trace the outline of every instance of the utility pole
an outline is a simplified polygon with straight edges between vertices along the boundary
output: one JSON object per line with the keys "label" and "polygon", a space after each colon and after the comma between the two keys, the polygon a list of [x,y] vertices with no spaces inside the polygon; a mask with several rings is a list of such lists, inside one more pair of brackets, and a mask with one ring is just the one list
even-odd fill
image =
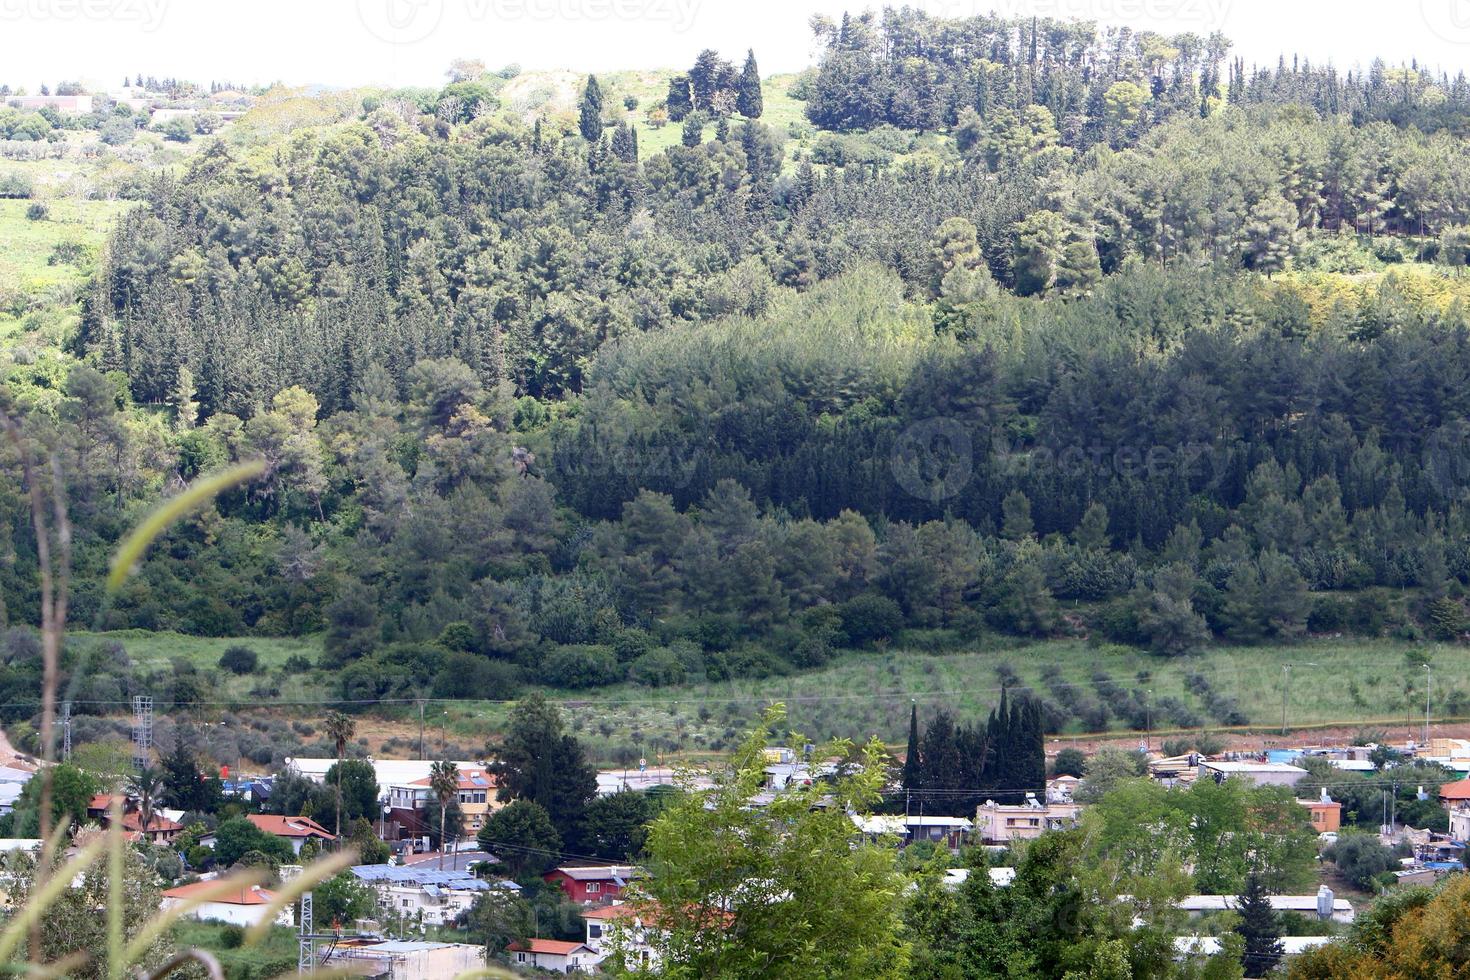
{"label": "utility pole", "polygon": [[1290,673],[1293,666],[1304,666],[1315,667],[1321,665],[1314,662],[1302,662],[1297,664],[1289,663],[1283,664],[1282,714],[1281,732],[1283,736],[1288,734],[1288,700],[1290,685]]}
{"label": "utility pole", "polygon": [[419,760],[425,759],[424,728],[424,712],[425,706],[424,702],[421,698],[418,703],[420,728],[419,753]]}
{"label": "utility pole", "polygon": [[1428,751],[1429,741],[1430,711],[1430,702],[1432,682],[1432,669],[1431,664],[1427,663],[1423,666],[1426,671],[1426,699],[1423,741],[1426,751]]}
{"label": "utility pole", "polygon": [[62,728],[63,736],[62,755],[63,761],[70,761],[72,752],[72,737],[71,714],[72,703],[68,700],[62,704]]}

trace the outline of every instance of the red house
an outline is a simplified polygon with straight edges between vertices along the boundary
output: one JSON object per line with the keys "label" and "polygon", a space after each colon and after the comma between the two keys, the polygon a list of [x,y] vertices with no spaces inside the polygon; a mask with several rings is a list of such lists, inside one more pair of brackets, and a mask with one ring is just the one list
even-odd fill
{"label": "red house", "polygon": [[591,905],[608,903],[618,899],[638,869],[633,866],[561,866],[542,876],[546,882],[559,884],[572,901]]}

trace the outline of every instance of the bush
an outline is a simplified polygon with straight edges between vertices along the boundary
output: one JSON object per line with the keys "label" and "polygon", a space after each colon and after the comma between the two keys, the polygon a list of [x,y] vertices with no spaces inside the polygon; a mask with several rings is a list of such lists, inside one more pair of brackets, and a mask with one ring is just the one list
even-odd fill
{"label": "bush", "polygon": [[226,649],[220,659],[219,667],[236,675],[243,675],[253,673],[259,668],[259,656],[253,649],[240,645],[235,645]]}
{"label": "bush", "polygon": [[566,646],[558,649],[545,660],[541,669],[542,680],[550,686],[572,689],[595,687],[615,683],[621,676],[616,656],[610,648],[601,646]]}
{"label": "bush", "polygon": [[33,196],[34,190],[33,182],[27,174],[17,173],[0,173],[0,198],[29,198]]}
{"label": "bush", "polygon": [[1055,775],[1059,776],[1066,775],[1081,777],[1085,774],[1085,755],[1078,749],[1069,747],[1059,751],[1054,763],[1053,770]]}
{"label": "bush", "polygon": [[34,202],[27,207],[25,214],[26,219],[34,222],[45,221],[50,217],[49,208],[45,203],[39,202]]}
{"label": "bush", "polygon": [[842,631],[852,645],[866,645],[877,641],[890,639],[903,627],[904,621],[902,610],[897,603],[887,597],[871,594],[864,594],[851,599],[839,608]]}
{"label": "bush", "polygon": [[668,648],[658,648],[642,655],[632,662],[628,668],[628,680],[649,687],[662,687],[682,682],[685,675],[684,667],[676,653]]}

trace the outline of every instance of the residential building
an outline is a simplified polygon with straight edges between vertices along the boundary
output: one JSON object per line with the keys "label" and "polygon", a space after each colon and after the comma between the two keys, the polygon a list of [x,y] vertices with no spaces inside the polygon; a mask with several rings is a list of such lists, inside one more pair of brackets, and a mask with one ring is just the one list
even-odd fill
{"label": "residential building", "polygon": [[379,908],[385,916],[432,925],[451,925],[464,913],[468,911],[480,894],[496,889],[520,891],[514,882],[484,880],[462,870],[439,870],[432,866],[359,865],[349,869],[353,875],[373,888]]}
{"label": "residential building", "polygon": [[1228,778],[1238,778],[1246,780],[1256,786],[1291,786],[1308,774],[1306,770],[1291,764],[1279,762],[1200,760],[1198,767],[1198,779],[1215,778],[1218,782]]}
{"label": "residential building", "polygon": [[[220,896],[214,896],[186,912],[186,916],[201,920],[223,922],[246,927],[253,926],[266,918],[270,911],[269,905],[275,898],[274,893],[257,886],[251,886]],[[167,911],[196,899],[215,884],[210,879],[162,891],[162,910]],[[276,924],[292,925],[292,913],[289,907],[275,915]]]}
{"label": "residential building", "polygon": [[1082,807],[1075,803],[1041,803],[1028,793],[1026,804],[1000,804],[990,799],[978,807],[974,824],[975,833],[987,844],[1007,844],[1014,840],[1034,839],[1049,831],[1065,830],[1075,826]]}
{"label": "residential building", "polygon": [[[661,929],[659,925],[660,909],[656,904],[648,903],[639,911],[626,904],[611,905],[584,911],[583,917],[586,928],[586,944],[600,958],[605,957],[611,950],[615,941],[619,942],[630,966],[642,964],[653,968],[657,967],[659,956],[651,940],[656,938]],[[733,921],[733,914],[708,907],[705,918],[699,923],[709,929],[728,928]]]}
{"label": "residential building", "polygon": [[485,964],[482,946],[465,944],[417,941],[380,940],[359,938],[340,940],[323,953],[322,966],[352,975],[376,978],[380,980],[440,980],[483,969]]}
{"label": "residential building", "polygon": [[[378,785],[380,800],[388,799],[392,786],[405,786],[428,777],[435,760],[378,760],[369,758],[364,760],[373,766]],[[292,758],[285,759],[285,767],[320,784],[325,783],[326,772],[338,762],[334,757],[320,758]],[[455,765],[461,769],[485,768],[485,762],[465,761],[456,761]]]}
{"label": "residential building", "polygon": [[529,967],[556,973],[590,972],[603,957],[584,943],[569,942],[541,939],[532,939],[508,945],[508,950],[512,962],[519,967]]}
{"label": "residential building", "polygon": [[[464,818],[464,831],[467,836],[474,836],[483,827],[487,814],[502,806],[495,798],[497,783],[493,775],[482,767],[461,767],[458,771],[457,801]],[[399,800],[409,803],[412,809],[422,812],[427,805],[432,794],[429,777],[425,777],[403,786],[395,786],[390,789],[390,806],[399,810]]]}
{"label": "residential building", "polygon": [[284,816],[264,814],[250,814],[245,817],[252,825],[267,833],[285,840],[291,845],[294,854],[299,855],[306,841],[314,839],[321,843],[333,842],[336,838],[334,834],[310,818],[303,816]]}
{"label": "residential building", "polygon": [[963,843],[965,836],[974,829],[974,823],[963,818],[943,816],[916,815],[878,815],[864,816],[853,814],[851,818],[861,834],[867,839],[897,838],[901,847],[920,841],[928,841],[956,852]]}
{"label": "residential building", "polygon": [[1324,789],[1321,799],[1298,799],[1298,803],[1308,809],[1312,827],[1318,834],[1339,831],[1341,824],[1341,803],[1333,801],[1327,797]]}
{"label": "residential building", "polygon": [[633,866],[618,865],[602,866],[582,865],[572,866],[560,866],[542,877],[549,883],[559,884],[570,899],[575,902],[592,905],[609,903],[620,899],[629,881],[640,870]]}

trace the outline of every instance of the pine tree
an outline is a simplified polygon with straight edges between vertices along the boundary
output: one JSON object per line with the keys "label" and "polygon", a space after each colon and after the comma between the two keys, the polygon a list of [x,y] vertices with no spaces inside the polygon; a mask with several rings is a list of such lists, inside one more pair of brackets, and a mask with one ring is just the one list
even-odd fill
{"label": "pine tree", "polygon": [[921,788],[921,761],[919,732],[916,704],[911,704],[911,717],[907,749],[901,777],[901,785],[906,790],[912,790]]}
{"label": "pine tree", "polygon": [[614,131],[611,142],[611,152],[619,160],[625,163],[635,163],[637,159],[637,152],[636,131],[629,125],[620,123]]}
{"label": "pine tree", "polygon": [[601,136],[603,128],[602,116],[603,106],[601,91],[595,76],[589,75],[580,104],[579,127],[581,134],[589,143],[594,142]]}
{"label": "pine tree", "polygon": [[1280,940],[1280,926],[1275,912],[1267,896],[1264,883],[1259,875],[1253,872],[1247,876],[1244,893],[1239,897],[1237,909],[1241,920],[1236,930],[1245,940],[1242,963],[1246,976],[1264,976],[1270,973],[1282,958],[1284,950]]}
{"label": "pine tree", "polygon": [[763,96],[760,77],[753,51],[749,50],[738,82],[736,108],[739,113],[749,119],[759,118],[763,112]]}
{"label": "pine tree", "polygon": [[681,137],[682,145],[690,148],[699,146],[702,141],[704,118],[702,113],[697,112],[688,116],[684,122]]}

